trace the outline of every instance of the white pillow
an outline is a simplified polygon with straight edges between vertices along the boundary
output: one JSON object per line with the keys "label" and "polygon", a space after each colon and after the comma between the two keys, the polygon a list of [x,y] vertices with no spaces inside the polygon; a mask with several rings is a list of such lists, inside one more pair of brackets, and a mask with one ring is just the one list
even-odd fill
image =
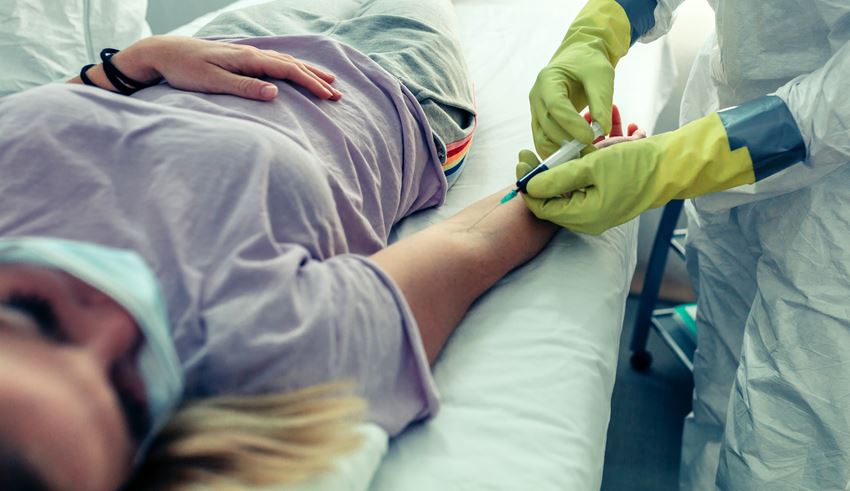
{"label": "white pillow", "polygon": [[[246,488],[246,491],[368,491],[371,483],[388,449],[388,435],[383,429],[372,423],[359,423],[357,430],[363,437],[361,446],[351,453],[338,458],[334,463],[332,469],[304,482],[293,485],[272,485],[260,488]],[[200,484],[188,489],[196,491],[213,491],[208,486]]]}
{"label": "white pillow", "polygon": [[152,33],[146,20],[147,0],[0,0],[0,96],[6,95],[50,82],[69,78],[78,73],[82,65],[98,62],[100,49],[108,47],[122,49],[137,40]]}
{"label": "white pillow", "polygon": [[383,429],[372,423],[360,423],[357,430],[362,436],[362,444],[358,449],[351,453],[338,458],[329,472],[317,476],[302,483],[294,485],[273,485],[256,491],[367,491],[374,476],[388,449],[388,435]]}

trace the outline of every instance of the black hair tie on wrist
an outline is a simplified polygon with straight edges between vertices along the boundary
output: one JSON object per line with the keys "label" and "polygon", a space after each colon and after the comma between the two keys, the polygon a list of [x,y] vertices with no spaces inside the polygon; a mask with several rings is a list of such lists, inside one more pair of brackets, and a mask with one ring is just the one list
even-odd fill
{"label": "black hair tie on wrist", "polygon": [[86,73],[88,70],[94,66],[94,64],[87,64],[81,68],[79,75],[81,79],[85,85],[93,86],[97,87],[97,85],[90,79]]}
{"label": "black hair tie on wrist", "polygon": [[125,75],[113,64],[111,59],[119,50],[111,48],[106,48],[100,51],[100,57],[103,63],[104,72],[109,81],[118,91],[124,95],[131,95],[139,90],[157,85],[158,82],[152,83],[145,83],[137,81]]}

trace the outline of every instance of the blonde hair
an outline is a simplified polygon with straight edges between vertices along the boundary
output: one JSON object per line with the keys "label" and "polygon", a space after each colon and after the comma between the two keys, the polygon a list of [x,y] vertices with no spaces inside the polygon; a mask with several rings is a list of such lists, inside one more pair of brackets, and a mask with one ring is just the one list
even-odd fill
{"label": "blonde hair", "polygon": [[355,449],[361,442],[353,426],[365,413],[365,404],[362,399],[345,394],[347,386],[332,384],[316,386],[288,393],[271,395],[208,398],[184,404],[154,441],[144,461],[125,489],[181,491],[191,489],[243,489],[247,487],[298,482],[330,468],[334,458]]}

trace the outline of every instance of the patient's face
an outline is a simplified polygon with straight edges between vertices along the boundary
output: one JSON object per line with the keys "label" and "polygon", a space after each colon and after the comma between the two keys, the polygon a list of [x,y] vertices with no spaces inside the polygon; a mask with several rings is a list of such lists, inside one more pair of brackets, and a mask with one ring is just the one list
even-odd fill
{"label": "patient's face", "polygon": [[136,370],[136,355],[142,338],[132,316],[108,296],[64,272],[35,266],[0,264],[0,440],[13,449],[52,490],[81,489],[93,491],[117,489],[129,474],[136,445],[133,428],[144,426],[144,385]]}

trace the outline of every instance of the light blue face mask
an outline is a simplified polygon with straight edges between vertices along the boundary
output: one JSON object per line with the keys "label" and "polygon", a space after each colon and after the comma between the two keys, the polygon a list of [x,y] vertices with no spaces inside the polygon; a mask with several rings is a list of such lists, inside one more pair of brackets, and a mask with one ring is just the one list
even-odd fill
{"label": "light blue face mask", "polygon": [[182,397],[183,379],[171,335],[163,297],[157,278],[141,257],[133,251],[105,247],[89,243],[41,237],[19,237],[15,238],[0,238],[0,263],[27,263],[62,270],[108,295],[127,310],[134,318],[145,339],[138,356],[138,369],[145,385],[149,416],[151,425],[136,454],[136,463],[139,463],[152,439],[168,420]]}

